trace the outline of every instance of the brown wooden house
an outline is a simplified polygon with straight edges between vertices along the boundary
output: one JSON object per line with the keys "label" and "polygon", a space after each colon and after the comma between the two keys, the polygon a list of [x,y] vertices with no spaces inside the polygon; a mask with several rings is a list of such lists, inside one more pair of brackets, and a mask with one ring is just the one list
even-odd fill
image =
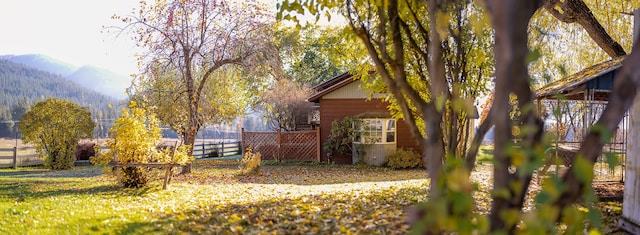
{"label": "brown wooden house", "polygon": [[394,120],[387,108],[389,104],[380,98],[367,98],[367,91],[362,88],[360,80],[356,80],[348,73],[343,73],[312,88],[316,92],[307,100],[316,104],[315,112],[310,118],[310,122],[320,127],[320,137],[321,161],[325,162],[329,160],[327,152],[323,147],[330,134],[332,122],[348,116],[356,116],[363,119],[365,127],[370,127],[362,135],[373,135],[379,137],[372,144],[367,145],[366,156],[333,155],[330,161],[341,164],[351,164],[362,160],[369,164],[380,165],[384,163],[387,156],[399,148],[411,149],[420,152],[419,143],[411,134],[408,127],[403,120]]}

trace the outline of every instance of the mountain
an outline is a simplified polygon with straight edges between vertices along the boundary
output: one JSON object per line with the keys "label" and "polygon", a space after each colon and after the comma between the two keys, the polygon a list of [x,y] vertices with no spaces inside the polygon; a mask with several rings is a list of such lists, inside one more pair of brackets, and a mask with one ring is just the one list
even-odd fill
{"label": "mountain", "polygon": [[71,74],[65,77],[67,80],[75,82],[84,87],[92,89],[101,93],[107,95],[120,99],[125,99],[126,97],[125,91],[131,84],[131,79],[125,76],[119,75],[105,69],[93,66],[85,65],[80,68]]}
{"label": "mountain", "polygon": [[81,86],[65,79],[59,75],[39,70],[20,64],[9,61],[5,59],[0,59],[0,92],[0,107],[11,107],[25,100],[32,104],[37,100],[53,97],[67,99],[77,103],[82,106],[87,107],[94,113],[103,112],[104,117],[113,117],[117,116],[117,112],[109,107],[109,105],[117,105],[119,101],[112,97],[107,96]]}
{"label": "mountain", "polygon": [[68,80],[75,82],[84,87],[118,99],[126,99],[125,90],[130,86],[131,80],[128,76],[120,75],[106,69],[88,65],[83,66],[79,68],[70,64],[58,60],[45,55],[37,54],[29,54],[25,55],[8,55],[0,56],[0,59],[4,59],[46,72],[59,75]]}
{"label": "mountain", "polygon": [[45,55],[37,54],[28,54],[26,55],[8,55],[0,56],[0,59],[5,59],[17,63],[26,65],[44,71],[63,76],[67,76],[71,74],[78,69],[77,67],[72,65],[55,59]]}

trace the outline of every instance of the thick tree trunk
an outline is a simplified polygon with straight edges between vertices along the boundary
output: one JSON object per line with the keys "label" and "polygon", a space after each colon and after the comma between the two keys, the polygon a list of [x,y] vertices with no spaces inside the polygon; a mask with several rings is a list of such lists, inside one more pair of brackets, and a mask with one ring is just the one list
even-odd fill
{"label": "thick tree trunk", "polygon": [[[198,103],[196,102],[189,102],[189,118],[188,125],[185,132],[185,144],[189,145],[188,151],[188,155],[191,156],[193,155],[193,150],[196,138],[197,133],[200,127],[200,125],[197,117]],[[182,169],[181,174],[187,174],[191,173],[191,163],[187,163]],[[189,99],[192,100],[192,98]]]}
{"label": "thick tree trunk", "polygon": [[[586,30],[588,34],[594,41],[601,48],[611,57],[617,57],[626,55],[626,53],[620,44],[611,37],[595,17],[589,8],[582,0],[545,0],[544,8],[558,19],[566,23],[572,23],[576,22],[582,26]],[[561,10],[556,9],[556,7],[560,8]]]}
{"label": "thick tree trunk", "polygon": [[[492,16],[492,22],[494,26],[496,39],[495,50],[496,65],[495,98],[492,108],[492,115],[495,126],[495,133],[494,170],[494,191],[496,195],[493,200],[490,217],[491,225],[491,231],[512,233],[516,225],[507,225],[504,217],[500,214],[509,211],[521,211],[521,194],[527,193],[510,187],[513,182],[522,180],[522,186],[528,186],[527,178],[520,179],[509,172],[509,168],[512,164],[511,156],[507,155],[503,150],[507,148],[512,140],[512,123],[510,116],[509,94],[513,92],[518,96],[520,106],[526,105],[533,98],[529,87],[526,59],[529,51],[527,45],[527,30],[529,21],[535,11],[542,5],[542,1],[502,0],[491,0],[487,2]],[[533,112],[523,112],[522,120],[527,124],[532,125],[535,118]]]}
{"label": "thick tree trunk", "polygon": [[[193,148],[195,140],[200,123],[198,119],[199,96],[196,92],[194,81],[191,75],[191,70],[187,68],[186,77],[187,88],[188,102],[188,119],[187,126],[185,129],[185,144],[189,145],[188,151],[187,155],[192,156],[193,154]],[[191,173],[191,163],[187,163],[182,169],[181,174],[187,174]],[[190,64],[190,60],[188,56],[185,60],[186,60],[187,64]]]}
{"label": "thick tree trunk", "polygon": [[[195,136],[196,138],[197,128],[195,132],[189,130],[185,133],[184,143],[190,146],[187,151],[188,156],[192,156],[193,154],[193,146],[195,142]],[[191,164],[190,162],[188,163],[182,167],[181,174],[187,174],[191,173]]]}

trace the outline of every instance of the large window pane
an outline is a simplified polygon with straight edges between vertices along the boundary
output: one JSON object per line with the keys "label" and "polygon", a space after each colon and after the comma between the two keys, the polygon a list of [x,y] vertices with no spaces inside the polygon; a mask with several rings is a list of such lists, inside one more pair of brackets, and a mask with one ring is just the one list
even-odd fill
{"label": "large window pane", "polygon": [[362,133],[361,138],[358,140],[362,143],[372,144],[379,143],[394,143],[396,140],[395,136],[396,128],[396,121],[392,119],[363,119]]}
{"label": "large window pane", "polygon": [[386,142],[388,143],[392,143],[396,141],[395,138],[395,129],[396,131],[395,124],[395,120],[391,119],[392,120],[387,120],[386,125],[387,123],[386,132]]}

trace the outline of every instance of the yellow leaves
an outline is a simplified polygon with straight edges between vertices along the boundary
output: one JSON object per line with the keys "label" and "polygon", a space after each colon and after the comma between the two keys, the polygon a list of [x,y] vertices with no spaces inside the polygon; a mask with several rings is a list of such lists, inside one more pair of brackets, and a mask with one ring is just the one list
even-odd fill
{"label": "yellow leaves", "polygon": [[557,5],[554,5],[553,8],[555,10],[559,13],[562,14],[564,14],[564,11],[561,6]]}
{"label": "yellow leaves", "polygon": [[[184,206],[177,205],[178,210],[166,216],[176,226],[166,230],[203,234],[239,233],[248,234],[259,232],[263,234],[286,234],[291,233],[330,234],[334,233],[351,234],[368,234],[386,231],[396,234],[404,234],[409,228],[406,222],[406,207],[417,201],[425,201],[428,186],[425,182],[426,174],[424,170],[390,171],[386,169],[372,168],[360,169],[349,166],[263,166],[259,174],[244,175],[237,169],[205,164],[194,164],[193,175],[179,175],[174,178],[172,195],[166,195]],[[183,218],[180,211],[186,211]],[[195,186],[185,182],[195,182]]]}

